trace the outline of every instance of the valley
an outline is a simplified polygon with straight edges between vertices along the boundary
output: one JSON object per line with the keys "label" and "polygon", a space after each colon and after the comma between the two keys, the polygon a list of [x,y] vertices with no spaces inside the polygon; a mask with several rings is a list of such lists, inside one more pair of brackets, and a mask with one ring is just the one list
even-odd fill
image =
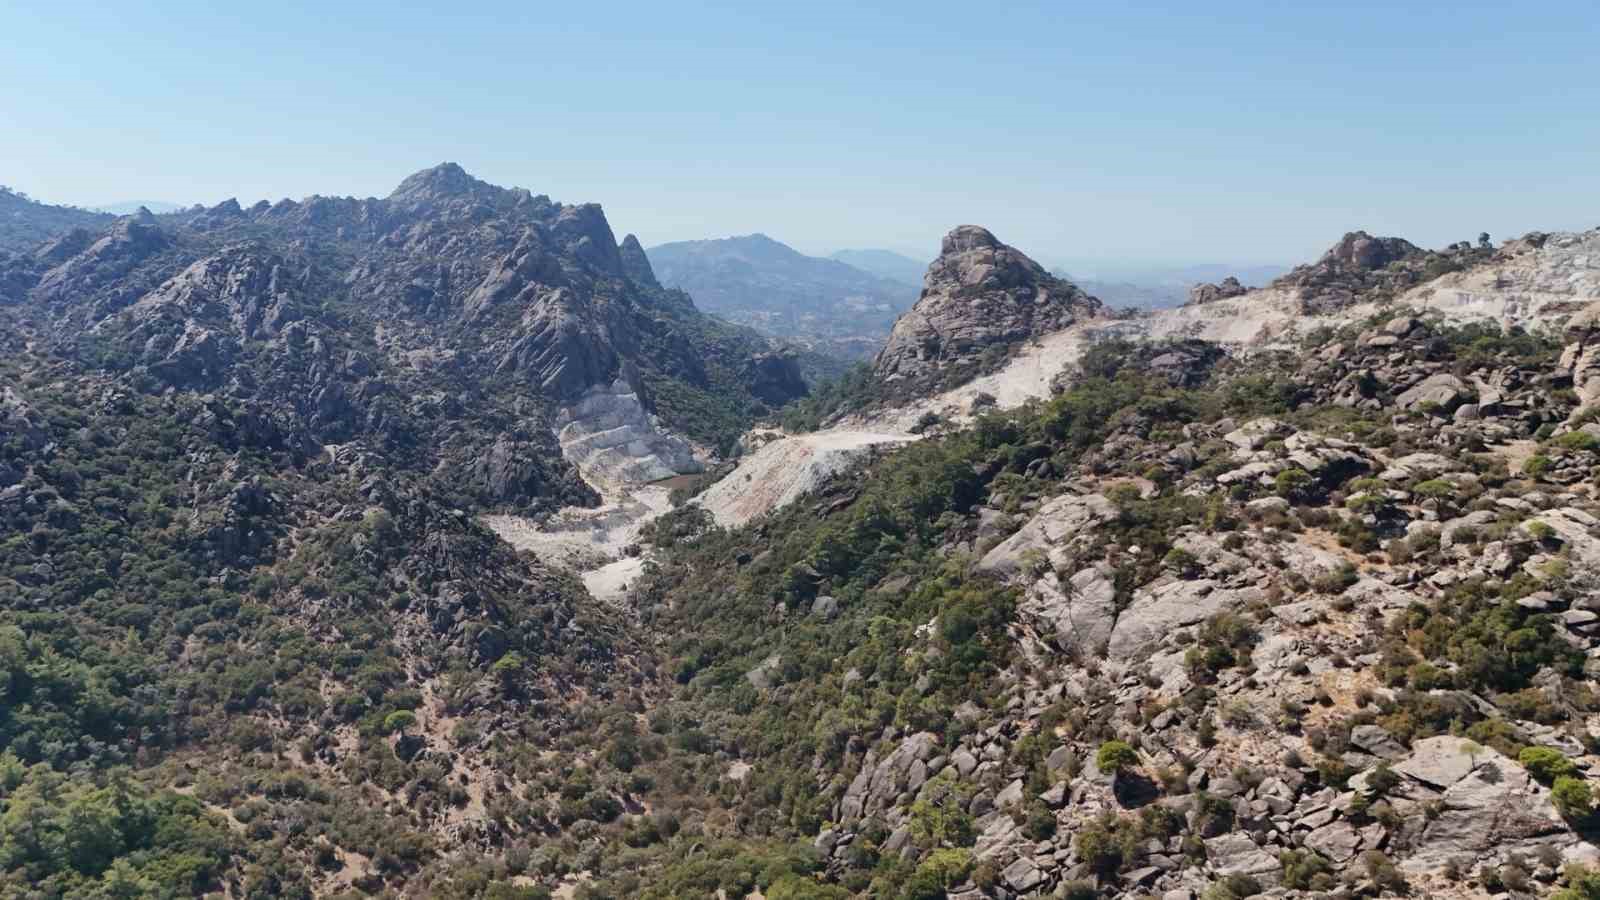
{"label": "valley", "polygon": [[[1596,424],[1600,230],[1430,250],[1358,231],[1263,288],[1202,284],[1183,307],[1146,312],[1113,309],[979,226],[955,227],[868,365],[833,383],[801,371],[810,351],[701,312],[698,295],[666,287],[637,239],[615,240],[600,210],[485,184],[449,163],[408,177],[387,199],[320,198],[68,223],[44,209],[45,240],[16,239],[2,256],[0,658],[6,668],[0,884],[65,897],[132,884],[130,896],[1017,897],[1488,896],[1492,884],[1578,890],[1600,868],[1590,776],[1600,761],[1600,706],[1589,686],[1600,651],[1600,424]],[[27,834],[69,834],[88,815],[114,836],[93,853],[58,854]]]}

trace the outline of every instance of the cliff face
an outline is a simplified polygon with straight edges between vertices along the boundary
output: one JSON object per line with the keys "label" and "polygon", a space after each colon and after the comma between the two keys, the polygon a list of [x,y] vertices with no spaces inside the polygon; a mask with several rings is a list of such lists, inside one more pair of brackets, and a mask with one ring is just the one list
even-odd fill
{"label": "cliff face", "polygon": [[995,348],[1066,328],[1077,321],[1102,315],[1101,303],[1067,281],[1054,277],[1019,250],[1004,244],[985,229],[975,226],[961,226],[944,237],[940,256],[930,265],[920,299],[898,322],[874,364],[876,374],[883,379],[925,379],[974,364]]}

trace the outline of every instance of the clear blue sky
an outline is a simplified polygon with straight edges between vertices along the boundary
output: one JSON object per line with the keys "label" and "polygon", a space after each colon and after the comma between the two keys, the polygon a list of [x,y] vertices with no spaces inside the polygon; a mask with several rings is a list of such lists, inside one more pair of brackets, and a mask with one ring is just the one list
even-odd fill
{"label": "clear blue sky", "polygon": [[893,4],[656,2],[373,4],[229,3],[89,4],[0,1],[0,180],[45,200],[89,205],[135,199],[212,202],[326,194],[384,195],[407,173],[448,159],[495,183],[526,187],[568,202],[602,202],[617,233],[636,232],[645,243],[763,231],[809,252],[878,245],[930,256],[948,227],[973,221],[1044,260],[1299,261],[1316,255],[1345,230],[1360,227],[1435,245],[1478,235],[1600,225],[1600,12],[1591,0],[1550,0],[1527,10],[1500,2],[1391,3],[1022,4],[930,1]]}

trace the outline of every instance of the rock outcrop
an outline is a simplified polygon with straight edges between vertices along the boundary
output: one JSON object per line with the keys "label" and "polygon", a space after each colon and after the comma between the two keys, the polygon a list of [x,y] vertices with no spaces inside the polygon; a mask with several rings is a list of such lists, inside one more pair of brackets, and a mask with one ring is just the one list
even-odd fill
{"label": "rock outcrop", "polygon": [[752,395],[775,408],[791,400],[805,395],[808,389],[795,354],[787,351],[773,351],[756,354],[747,361],[742,375]]}
{"label": "rock outcrop", "polygon": [[1445,273],[1478,264],[1494,255],[1491,248],[1459,244],[1442,251],[1427,251],[1401,238],[1372,236],[1363,230],[1346,234],[1315,263],[1299,266],[1274,281],[1271,286],[1296,292],[1304,314],[1317,315],[1332,313],[1359,303],[1389,300],[1415,286]]}
{"label": "rock outcrop", "polygon": [[1248,293],[1250,289],[1241,284],[1235,276],[1229,276],[1217,283],[1202,283],[1194,285],[1188,292],[1188,305],[1196,305],[1213,302],[1217,300],[1241,296]]}
{"label": "rock outcrop", "polygon": [[898,321],[873,366],[879,378],[924,380],[942,375],[955,375],[967,368],[969,378],[986,355],[997,362],[1005,358],[1008,345],[1067,328],[1074,323],[1104,314],[1100,303],[1069,282],[1056,278],[1015,248],[1003,244],[984,228],[969,225],[956,228],[944,237],[940,256],[930,265],[920,299]]}
{"label": "rock outcrop", "polygon": [[636,283],[649,287],[660,287],[644,248],[633,234],[627,234],[619,247],[619,255],[625,274]]}
{"label": "rock outcrop", "polygon": [[1418,308],[1436,311],[1455,319],[1479,319],[1534,328],[1557,326],[1600,299],[1600,229],[1571,233],[1535,233],[1508,242],[1492,253],[1477,249],[1470,253],[1480,261],[1417,286],[1400,297],[1398,302]]}

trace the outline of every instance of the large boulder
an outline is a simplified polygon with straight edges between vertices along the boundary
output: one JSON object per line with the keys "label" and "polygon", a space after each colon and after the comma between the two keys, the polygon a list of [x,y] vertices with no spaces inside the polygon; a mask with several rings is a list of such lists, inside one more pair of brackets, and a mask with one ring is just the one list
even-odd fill
{"label": "large boulder", "polygon": [[1116,618],[1115,591],[1111,572],[1102,565],[1085,569],[1071,576],[1063,583],[1054,571],[1047,572],[1031,587],[1018,611],[1054,641],[1064,652],[1081,657],[1100,653],[1109,639]]}
{"label": "large boulder", "polygon": [[1135,592],[1133,600],[1117,619],[1111,634],[1106,654],[1110,660],[1136,662],[1146,657],[1178,628],[1194,625],[1217,613],[1238,607],[1249,599],[1245,591],[1224,588],[1211,579],[1202,578],[1194,580],[1160,580]]}
{"label": "large boulder", "polygon": [[880,760],[869,751],[858,774],[852,781],[837,808],[837,821],[849,825],[864,817],[881,814],[894,805],[911,780],[913,769],[920,768],[925,780],[928,762],[937,755],[940,745],[938,737],[930,732],[917,732],[906,738]]}
{"label": "large boulder", "polygon": [[1188,305],[1198,305],[1247,294],[1249,290],[1235,276],[1228,276],[1219,283],[1199,283],[1192,286],[1188,293]]}
{"label": "large boulder", "polygon": [[1415,852],[1404,864],[1410,870],[1423,871],[1459,858],[1503,860],[1513,854],[1528,854],[1543,844],[1570,851],[1583,842],[1569,828],[1552,802],[1549,790],[1534,781],[1523,767],[1495,751],[1461,737],[1445,735],[1416,741],[1410,756],[1394,764],[1393,769],[1409,781],[1396,790],[1434,804],[1416,840]]}
{"label": "large boulder", "polygon": [[1116,516],[1116,507],[1101,494],[1067,494],[1053,499],[1044,504],[1021,529],[987,553],[976,566],[979,571],[1007,579],[1029,580],[1037,573],[1035,569],[1048,563],[1050,551]]}
{"label": "large boulder", "polygon": [[1567,325],[1565,333],[1565,347],[1559,364],[1572,373],[1573,386],[1581,402],[1579,409],[1573,412],[1574,418],[1600,398],[1600,304],[1591,304],[1573,316]]}
{"label": "large boulder", "polygon": [[1395,397],[1396,404],[1400,409],[1411,410],[1429,408],[1448,413],[1474,396],[1473,389],[1457,376],[1447,373],[1435,373]]}

